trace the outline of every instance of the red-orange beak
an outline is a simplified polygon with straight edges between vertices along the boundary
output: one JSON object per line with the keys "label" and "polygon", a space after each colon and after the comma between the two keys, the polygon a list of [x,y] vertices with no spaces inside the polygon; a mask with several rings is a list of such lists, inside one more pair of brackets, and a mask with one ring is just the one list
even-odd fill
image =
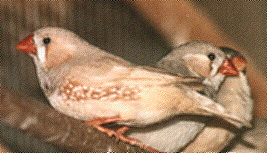
{"label": "red-orange beak", "polygon": [[37,51],[36,53],[36,49],[33,39],[33,34],[32,34],[28,36],[17,44],[15,48],[19,50],[27,53],[36,55]]}
{"label": "red-orange beak", "polygon": [[232,62],[227,58],[226,58],[223,63],[221,67],[220,68],[219,73],[220,73],[227,76],[238,76],[239,74],[238,70],[237,70]]}

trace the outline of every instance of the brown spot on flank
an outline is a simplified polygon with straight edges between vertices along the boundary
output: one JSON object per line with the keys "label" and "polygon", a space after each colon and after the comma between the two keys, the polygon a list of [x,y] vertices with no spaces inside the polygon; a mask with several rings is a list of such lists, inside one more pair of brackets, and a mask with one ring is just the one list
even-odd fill
{"label": "brown spot on flank", "polygon": [[107,100],[111,101],[120,100],[118,99],[127,100],[133,100],[138,98],[138,95],[137,95],[140,90],[136,88],[133,88],[115,85],[114,86],[92,87],[86,86],[74,81],[70,81],[68,80],[60,87],[60,92],[63,97],[63,99],[68,100],[78,101],[83,100],[98,100],[107,101]]}

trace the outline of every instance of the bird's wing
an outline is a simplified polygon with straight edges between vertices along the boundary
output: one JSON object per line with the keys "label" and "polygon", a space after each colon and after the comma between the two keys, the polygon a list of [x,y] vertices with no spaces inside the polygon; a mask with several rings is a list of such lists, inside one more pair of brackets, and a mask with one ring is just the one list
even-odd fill
{"label": "bird's wing", "polygon": [[[223,108],[206,97],[204,97],[190,89],[184,84],[193,82],[198,80],[195,78],[191,78],[187,80],[183,77],[168,74],[160,73],[155,69],[147,70],[149,69],[138,66],[126,66],[106,60],[100,63],[98,62],[93,65],[73,66],[69,73],[60,87],[60,92],[59,92],[66,101],[62,110],[69,111],[71,106],[72,111],[70,113],[74,114],[80,118],[94,117],[103,117],[119,115],[123,120],[131,120],[138,124],[150,124],[176,114],[187,113],[192,114],[215,114],[219,116],[230,118],[230,120],[239,121],[239,120],[226,113]],[[55,98],[54,102],[57,103],[59,100]],[[198,111],[201,107],[203,111]],[[212,106],[216,104],[216,108]]]}
{"label": "bird's wing", "polygon": [[68,75],[74,81],[80,82],[84,84],[95,86],[109,85],[112,84],[132,86],[143,85],[141,86],[173,85],[182,83],[186,84],[194,89],[204,88],[204,85],[201,84],[202,80],[194,77],[184,77],[178,74],[174,74],[168,71],[163,69],[150,67],[146,66],[137,66],[130,63],[120,58],[116,57],[105,56],[100,58],[92,60],[88,60],[80,64],[72,65],[70,71]]}
{"label": "bird's wing", "polygon": [[172,72],[165,69],[159,68],[150,67],[146,66],[140,66],[141,69],[146,70],[150,72],[155,74],[159,73],[160,75],[164,75],[173,77],[175,78],[174,80],[176,81],[169,83],[172,84],[177,85],[181,84],[185,85],[194,90],[201,91],[203,91],[206,86],[202,83],[203,79],[195,77],[189,76],[183,76],[182,74],[176,73],[172,73]]}

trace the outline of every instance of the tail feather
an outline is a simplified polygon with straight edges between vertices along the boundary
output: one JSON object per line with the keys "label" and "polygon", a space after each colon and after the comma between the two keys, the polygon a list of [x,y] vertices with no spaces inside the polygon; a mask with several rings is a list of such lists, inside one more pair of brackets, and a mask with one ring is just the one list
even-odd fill
{"label": "tail feather", "polygon": [[217,103],[214,103],[204,106],[201,107],[202,110],[208,112],[206,113],[211,114],[219,117],[222,118],[228,122],[234,125],[238,128],[242,128],[244,126],[248,127],[252,127],[251,123],[247,120],[246,120],[243,118],[241,118],[236,115],[226,111],[224,107]]}

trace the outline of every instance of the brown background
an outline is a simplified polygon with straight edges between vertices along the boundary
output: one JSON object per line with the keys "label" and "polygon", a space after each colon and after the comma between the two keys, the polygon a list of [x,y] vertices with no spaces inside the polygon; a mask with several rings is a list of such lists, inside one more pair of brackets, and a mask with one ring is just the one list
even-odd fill
{"label": "brown background", "polygon": [[[185,40],[196,39],[202,39],[220,45],[226,45],[234,47],[246,55],[250,63],[248,73],[253,93],[256,103],[256,112],[257,116],[265,116],[267,111],[266,104],[266,75],[266,38],[265,34],[266,24],[264,20],[264,1],[255,1],[251,2],[247,1],[195,1],[191,4],[186,1],[158,1],[150,2],[146,1],[124,2],[99,1],[73,2],[28,2],[24,1],[8,2],[0,1],[1,18],[0,70],[1,84],[11,89],[24,93],[41,101],[46,102],[37,83],[34,67],[31,58],[24,53],[19,52],[13,48],[20,40],[33,31],[44,26],[58,26],[67,28],[74,31],[93,44],[133,62],[140,64],[152,64],[156,62],[176,45]],[[4,126],[1,126],[1,138],[7,141],[23,141],[13,139],[18,136]],[[190,32],[184,33],[187,29]]]}

